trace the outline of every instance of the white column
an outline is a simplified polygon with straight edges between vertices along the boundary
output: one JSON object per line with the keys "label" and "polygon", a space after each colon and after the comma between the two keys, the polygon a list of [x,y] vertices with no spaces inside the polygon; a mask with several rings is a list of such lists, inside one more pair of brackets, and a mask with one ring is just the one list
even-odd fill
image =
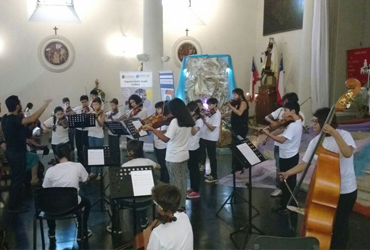
{"label": "white column", "polygon": [[149,60],[146,62],[144,62],[143,69],[145,71],[153,71],[153,105],[160,100],[160,89],[158,71],[163,70],[163,62],[160,60],[163,55],[163,13],[162,0],[144,0],[143,21],[143,53],[149,55]]}

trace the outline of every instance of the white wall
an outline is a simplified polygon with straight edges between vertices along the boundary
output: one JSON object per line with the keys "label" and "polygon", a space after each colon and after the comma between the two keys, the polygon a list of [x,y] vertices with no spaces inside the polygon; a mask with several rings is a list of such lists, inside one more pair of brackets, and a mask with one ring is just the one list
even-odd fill
{"label": "white wall", "polygon": [[[41,22],[28,22],[26,1],[10,1],[0,0],[0,39],[4,44],[4,48],[0,55],[0,82],[1,86],[0,101],[3,105],[3,115],[6,111],[5,100],[11,94],[18,94],[24,106],[27,102],[34,102],[34,110],[42,105],[42,99],[52,98],[53,102],[45,113],[43,119],[50,115],[54,107],[60,105],[63,97],[69,96],[73,105],[78,105],[80,96],[85,94],[85,86],[88,92],[94,87],[94,82],[97,77],[100,81],[102,89],[106,92],[107,99],[120,96],[119,71],[126,70],[137,70],[139,63],[136,58],[130,58],[118,57],[110,54],[107,49],[108,39],[112,36],[123,33],[141,42],[142,34],[142,2],[135,0],[113,0],[105,1],[91,0],[87,1],[81,0],[75,0],[77,12],[80,16],[82,23],[72,24]],[[52,28],[56,25],[59,29],[58,34],[70,39],[76,52],[75,62],[70,69],[62,73],[52,73],[43,68],[38,59],[38,46],[45,37],[55,34]]]}

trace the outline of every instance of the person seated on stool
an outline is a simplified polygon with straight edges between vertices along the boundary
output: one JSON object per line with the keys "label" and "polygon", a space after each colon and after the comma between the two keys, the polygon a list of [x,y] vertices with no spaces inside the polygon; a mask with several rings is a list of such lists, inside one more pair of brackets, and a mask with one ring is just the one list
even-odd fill
{"label": "person seated on stool", "polygon": [[[79,183],[88,181],[88,174],[84,167],[81,163],[77,163],[69,161],[70,152],[69,143],[61,143],[56,146],[56,155],[60,163],[59,163],[54,166],[49,168],[46,172],[43,183],[43,188],[60,187],[75,187],[79,192]],[[83,235],[84,239],[86,239],[92,235],[91,231],[87,229],[87,222],[89,217],[90,209],[90,200],[84,197],[78,196],[78,209],[84,208],[84,227],[85,231]],[[55,220],[47,220],[49,231],[48,235],[50,239],[55,239],[55,229],[56,227]],[[77,241],[81,241],[81,233],[79,229],[78,232]],[[80,228],[81,222],[79,219],[78,224],[78,228]]]}
{"label": "person seated on stool", "polygon": [[174,249],[179,250],[193,250],[193,233],[190,221],[186,213],[182,212],[177,212],[181,199],[181,195],[180,190],[175,186],[166,184],[164,185],[157,186],[152,189],[152,195],[153,201],[156,205],[156,210],[158,214],[158,219],[154,220],[152,224],[148,228],[144,230],[144,244],[146,250],[155,250],[159,249],[164,250]]}

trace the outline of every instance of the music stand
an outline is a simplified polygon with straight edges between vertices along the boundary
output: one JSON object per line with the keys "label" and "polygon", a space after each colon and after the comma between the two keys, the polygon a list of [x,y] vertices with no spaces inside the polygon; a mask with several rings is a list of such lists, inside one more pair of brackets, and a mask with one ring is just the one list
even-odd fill
{"label": "music stand", "polygon": [[105,166],[120,166],[120,162],[119,161],[117,162],[115,158],[111,154],[109,146],[103,146],[101,147],[91,147],[85,148],[85,161],[89,167],[101,167],[101,169],[100,173],[102,178],[100,182],[100,196],[91,206],[91,208],[95,206],[100,200],[101,204],[101,211],[105,210],[104,209],[104,204],[109,204],[109,202],[104,196],[104,186],[103,179],[104,181],[103,175],[103,171],[102,167]]}
{"label": "music stand", "polygon": [[[133,219],[134,223],[133,228],[134,235],[136,235],[137,228],[136,225],[136,198],[141,197],[151,197],[151,188],[154,187],[153,166],[137,166],[133,167],[128,167],[114,168],[110,169],[110,198],[113,204],[111,204],[112,214],[112,236],[113,232],[117,232],[119,218],[118,217],[119,206],[118,205],[119,200],[133,198],[132,212],[133,210]],[[142,173],[150,171],[150,177],[146,174],[146,178],[140,179],[140,182],[146,184],[146,188],[143,189],[144,192],[140,192],[140,194],[135,193],[134,182],[132,172],[140,171]],[[154,215],[154,208],[153,210],[153,217]]]}
{"label": "music stand", "polygon": [[145,131],[140,131],[140,133],[136,133],[136,130],[140,128],[142,125],[141,119],[138,117],[133,118],[127,119],[123,121],[127,129],[127,130],[134,139],[138,139],[141,137],[147,136],[149,134]]}
{"label": "music stand", "polygon": [[[246,231],[246,236],[242,250],[245,249],[246,245],[252,234],[265,234],[261,230],[256,227],[252,222],[253,217],[252,216],[252,208],[253,210],[252,201],[252,167],[266,160],[263,156],[253,144],[250,140],[246,139],[241,140],[243,141],[236,142],[229,145],[230,148],[235,155],[238,160],[244,165],[242,166],[247,166],[249,170],[249,203],[248,220],[248,224],[242,227],[230,234],[230,237],[234,244],[238,247],[236,243],[233,238],[233,235],[237,234],[237,233]],[[254,228],[255,232],[252,232]]]}
{"label": "music stand", "polygon": [[130,135],[130,134],[120,121],[106,121],[104,123],[110,131],[114,134],[119,136],[122,135]]}

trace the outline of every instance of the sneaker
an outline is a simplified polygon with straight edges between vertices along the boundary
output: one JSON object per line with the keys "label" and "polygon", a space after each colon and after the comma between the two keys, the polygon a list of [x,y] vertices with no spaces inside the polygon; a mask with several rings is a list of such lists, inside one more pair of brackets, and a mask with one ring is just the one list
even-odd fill
{"label": "sneaker", "polygon": [[[87,233],[84,237],[84,239],[86,239],[92,236],[92,234],[91,230],[87,230]],[[77,241],[81,241],[81,237],[80,232],[79,234],[78,232]]]}
{"label": "sneaker", "polygon": [[280,189],[276,189],[271,193],[271,197],[276,197],[282,195],[282,190]]}
{"label": "sneaker", "polygon": [[145,228],[144,229],[149,225],[149,221],[147,217],[143,219],[141,219],[141,225],[140,223],[141,228]]}
{"label": "sneaker", "polygon": [[187,197],[188,199],[199,198],[200,196],[199,192],[193,192],[187,195]]}
{"label": "sneaker", "polygon": [[193,193],[193,189],[189,189],[188,191],[187,189],[187,195]]}
{"label": "sneaker", "polygon": [[[106,227],[106,229],[108,233],[112,233],[112,226],[110,225]],[[119,231],[116,233],[121,234],[122,234],[122,231]]]}
{"label": "sneaker", "polygon": [[218,181],[218,179],[213,177],[214,176],[210,176],[206,177],[206,178],[205,182],[208,183],[214,183]]}
{"label": "sneaker", "polygon": [[98,181],[102,180],[101,179],[101,175],[99,174],[96,179]]}
{"label": "sneaker", "polygon": [[199,169],[199,171],[205,171],[205,166],[203,165],[201,165]]}

